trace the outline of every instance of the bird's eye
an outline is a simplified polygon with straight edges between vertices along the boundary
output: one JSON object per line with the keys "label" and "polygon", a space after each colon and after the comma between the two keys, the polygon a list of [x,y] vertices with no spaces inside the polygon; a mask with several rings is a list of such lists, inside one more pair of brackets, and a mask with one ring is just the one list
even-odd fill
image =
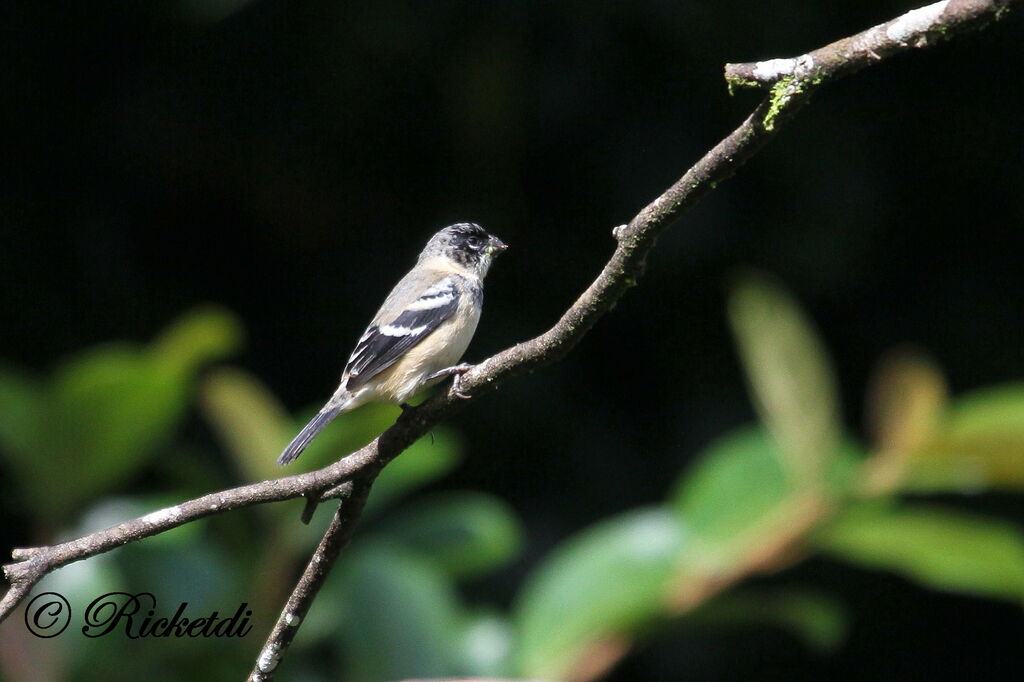
{"label": "bird's eye", "polygon": [[471,248],[476,249],[480,247],[481,243],[481,239],[476,236],[469,236],[466,241]]}

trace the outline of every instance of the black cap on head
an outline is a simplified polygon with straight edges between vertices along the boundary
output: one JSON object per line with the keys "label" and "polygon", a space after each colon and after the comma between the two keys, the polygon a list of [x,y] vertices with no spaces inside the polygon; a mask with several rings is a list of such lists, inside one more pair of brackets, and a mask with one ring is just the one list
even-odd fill
{"label": "black cap on head", "polygon": [[481,276],[485,275],[495,255],[507,249],[507,245],[496,237],[490,234],[479,224],[466,222],[448,225],[433,236],[420,258],[443,256]]}

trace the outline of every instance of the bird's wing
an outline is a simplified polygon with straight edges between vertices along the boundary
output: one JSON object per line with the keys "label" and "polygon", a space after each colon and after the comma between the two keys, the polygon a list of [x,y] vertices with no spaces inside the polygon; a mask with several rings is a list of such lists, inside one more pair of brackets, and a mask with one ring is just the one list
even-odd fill
{"label": "bird's wing", "polygon": [[[346,389],[352,391],[359,388],[372,378],[392,365],[406,352],[436,329],[440,324],[453,315],[459,305],[459,293],[453,276],[447,276],[421,291],[418,296],[402,295],[403,283],[399,284],[358,342],[346,365],[343,376],[347,376]],[[403,305],[394,305],[404,298],[411,299]]]}

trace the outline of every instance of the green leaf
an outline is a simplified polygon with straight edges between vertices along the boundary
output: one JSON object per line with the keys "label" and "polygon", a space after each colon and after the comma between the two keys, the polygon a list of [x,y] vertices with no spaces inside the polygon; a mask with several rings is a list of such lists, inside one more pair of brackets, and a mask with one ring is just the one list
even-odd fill
{"label": "green leaf", "polygon": [[841,516],[815,535],[815,543],[826,552],[847,561],[873,568],[895,572],[935,589],[1005,599],[1019,603],[1024,597],[1024,537],[1019,528],[998,520],[941,508],[913,507],[890,509],[880,505],[863,505]]}
{"label": "green leaf", "polygon": [[826,467],[826,458],[835,451],[841,432],[837,391],[827,355],[812,326],[800,311],[798,306],[779,284],[761,275],[747,275],[733,293],[729,307],[729,317],[759,415],[782,448],[788,473],[803,485],[815,485]]}
{"label": "green leaf", "polygon": [[775,523],[774,512],[782,506],[790,495],[790,487],[782,461],[782,455],[773,438],[760,428],[746,427],[716,440],[698,460],[695,466],[678,480],[670,497],[671,505],[695,536],[691,539],[701,547],[697,561],[713,572],[727,570],[735,560],[751,543],[759,541],[767,531],[765,526]]}
{"label": "green leaf", "polygon": [[727,593],[704,605],[685,620],[689,624],[732,627],[760,624],[784,628],[798,637],[810,648],[822,654],[832,653],[846,639],[847,621],[845,611],[839,602],[830,596],[813,591],[790,589],[769,590],[748,588]]}
{"label": "green leaf", "polygon": [[664,615],[668,607],[669,593],[686,537],[683,527],[671,514],[661,508],[646,508],[604,520],[561,545],[545,560],[526,584],[515,608],[515,617],[520,633],[520,647],[517,653],[519,674],[540,679],[565,679],[594,652]]}
{"label": "green leaf", "polygon": [[250,480],[262,480],[282,474],[275,461],[292,436],[293,422],[282,406],[262,383],[249,373],[236,369],[220,369],[209,376],[204,382],[201,393],[201,402],[205,415],[232,456]]}
{"label": "green leaf", "polygon": [[49,382],[36,384],[6,372],[0,383],[13,408],[0,423],[0,438],[18,476],[19,488],[38,516],[57,523],[85,503],[114,488],[145,465],[152,452],[169,440],[189,401],[192,381],[200,363],[229,350],[237,342],[233,316],[207,310],[185,315],[149,347],[126,344],[108,344],[85,350],[56,368]]}
{"label": "green leaf", "polygon": [[988,434],[994,432],[1011,432],[1017,434],[1024,434],[1024,382],[1016,382],[983,389],[965,395],[957,399],[949,416],[948,430],[952,436],[967,437]]}
{"label": "green leaf", "polygon": [[924,492],[951,491],[970,493],[990,489],[1024,490],[1024,383],[1013,383],[977,391],[955,400],[946,418],[937,429],[935,435],[914,453],[906,485],[907,489]]}
{"label": "green leaf", "polygon": [[380,530],[389,540],[401,543],[456,578],[483,574],[507,562],[518,552],[522,539],[522,530],[511,507],[496,497],[484,493],[467,491],[441,493],[404,506]]}
{"label": "green leaf", "polygon": [[187,312],[171,323],[152,344],[151,351],[155,360],[172,368],[178,373],[192,374],[202,365],[234,353],[241,345],[244,333],[240,322],[234,314],[219,306],[206,305]]}
{"label": "green leaf", "polygon": [[342,585],[340,603],[324,604],[319,599],[313,608],[342,608],[342,636],[349,666],[346,679],[355,682],[450,676],[455,672],[454,653],[461,621],[457,599],[451,581],[428,562],[395,546],[377,542],[364,544],[354,549],[340,571]]}
{"label": "green leaf", "polygon": [[[713,441],[693,466],[678,479],[669,498],[669,506],[691,532],[689,568],[711,576],[732,570],[746,557],[758,552],[766,538],[778,537],[780,529],[791,528],[801,533],[807,517],[822,500],[818,497],[804,495],[804,490],[794,487],[786,474],[783,454],[772,436],[762,428],[747,425]],[[840,498],[853,485],[860,461],[859,450],[853,443],[845,442],[836,452],[828,457],[823,489],[831,498]]]}
{"label": "green leaf", "polygon": [[[147,457],[156,446],[166,441],[184,410],[187,399],[187,378],[150,361],[144,353],[129,347],[109,345],[91,350],[58,369],[53,378],[48,399],[51,412],[48,427],[41,435],[37,456],[24,481],[36,495],[49,488],[51,494],[45,495],[49,509],[39,511],[59,518],[85,502],[111,489],[143,466]],[[53,481],[61,481],[61,494],[52,496]]]}

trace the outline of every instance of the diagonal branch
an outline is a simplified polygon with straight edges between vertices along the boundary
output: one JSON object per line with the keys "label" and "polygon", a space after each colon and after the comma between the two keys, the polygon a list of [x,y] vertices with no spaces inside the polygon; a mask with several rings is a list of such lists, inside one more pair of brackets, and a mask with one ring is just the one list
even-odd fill
{"label": "diagonal branch", "polygon": [[[674,185],[637,215],[628,225],[619,226],[612,231],[618,245],[611,258],[594,281],[551,329],[539,336],[505,350],[478,364],[463,377],[459,390],[474,398],[497,387],[504,380],[556,361],[568,353],[590,329],[642,275],[645,259],[659,233],[681,213],[721,181],[727,179],[774,134],[763,122],[772,106],[769,98],[763,101],[739,128],[712,149]],[[264,645],[249,678],[250,682],[269,682],[301,623],[293,615],[300,609],[304,615],[343,544],[347,543],[358,517],[358,512],[342,520],[336,515]],[[418,437],[459,408],[466,401],[454,399],[446,392],[435,396],[407,414],[417,421],[414,427]],[[371,456],[365,466],[382,468],[416,439],[408,439],[401,419],[366,448],[377,445],[376,456]],[[777,115],[786,118],[808,98],[794,95]],[[350,475],[353,481],[360,485],[365,474],[360,470]],[[338,523],[349,524],[347,528],[336,528]],[[313,581],[312,573],[315,569],[319,580]],[[344,494],[347,483],[338,490]],[[364,452],[360,451],[341,462]],[[320,562],[328,556],[326,565]]]}
{"label": "diagonal branch", "polygon": [[992,21],[1000,19],[1017,0],[943,0],[933,4],[912,10],[894,19],[797,57],[726,65],[725,78],[731,87],[764,87],[790,77],[812,82],[816,85],[854,73],[878,61],[902,52],[930,47],[942,41],[972,29],[982,28]]}
{"label": "diagonal branch", "polygon": [[[935,33],[949,37],[1000,19],[1015,0],[946,0],[928,8],[917,10],[838,44],[884,29],[888,39],[899,43],[894,47],[878,44],[884,55],[873,53],[868,42],[869,60],[852,52],[849,61],[841,58],[824,61],[814,72],[779,74],[770,92],[740,126],[708,152],[676,182],[626,224],[611,231],[618,245],[599,275],[547,332],[488,358],[462,377],[461,390],[475,396],[494,389],[504,380],[558,360],[568,353],[604,314],[608,312],[643,273],[646,257],[660,233],[720,182],[730,177],[777,133],[779,126],[793,117],[818,87],[906,49],[933,46]],[[266,642],[250,680],[254,682],[267,682],[294,637],[297,626],[285,627],[294,600],[305,597],[306,608],[316,593],[304,593],[302,586],[309,573],[308,567]],[[433,423],[446,417],[455,408],[447,393],[435,396],[416,410]],[[269,654],[274,656],[270,671],[260,665]],[[348,534],[336,533],[345,538],[332,549],[335,558],[341,545],[347,542]],[[333,523],[317,551],[318,555],[334,530]],[[392,429],[381,435],[381,452],[389,451],[383,441]]]}
{"label": "diagonal branch", "polygon": [[273,672],[286,652],[317,594],[323,585],[341,551],[350,540],[367,499],[376,472],[371,472],[345,485],[340,504],[329,526],[293,590],[266,641],[249,676],[249,682],[261,682],[271,679]]}
{"label": "diagonal branch", "polygon": [[[475,398],[498,387],[504,380],[554,362],[566,355],[642,275],[647,255],[661,232],[722,181],[730,177],[780,130],[822,85],[901,52],[935,45],[938,37],[949,38],[999,19],[1020,0],[944,0],[797,58],[725,66],[729,86],[771,86],[770,92],[735,130],[702,157],[678,180],[628,223],[612,230],[617,246],[601,272],[551,329],[535,338],[512,347],[481,362],[461,379],[461,390]],[[44,575],[65,565],[162,532],[209,515],[243,507],[301,497],[314,501],[342,497],[343,502],[268,638],[253,673],[253,679],[270,680],[334,560],[352,534],[365,498],[378,472],[417,439],[470,403],[443,391],[416,408],[406,410],[393,425],[370,444],[335,463],[310,473],[279,478],[206,495],[71,541],[52,546],[12,550],[16,562],[2,567],[11,587],[0,603],[0,621],[8,615]]]}

